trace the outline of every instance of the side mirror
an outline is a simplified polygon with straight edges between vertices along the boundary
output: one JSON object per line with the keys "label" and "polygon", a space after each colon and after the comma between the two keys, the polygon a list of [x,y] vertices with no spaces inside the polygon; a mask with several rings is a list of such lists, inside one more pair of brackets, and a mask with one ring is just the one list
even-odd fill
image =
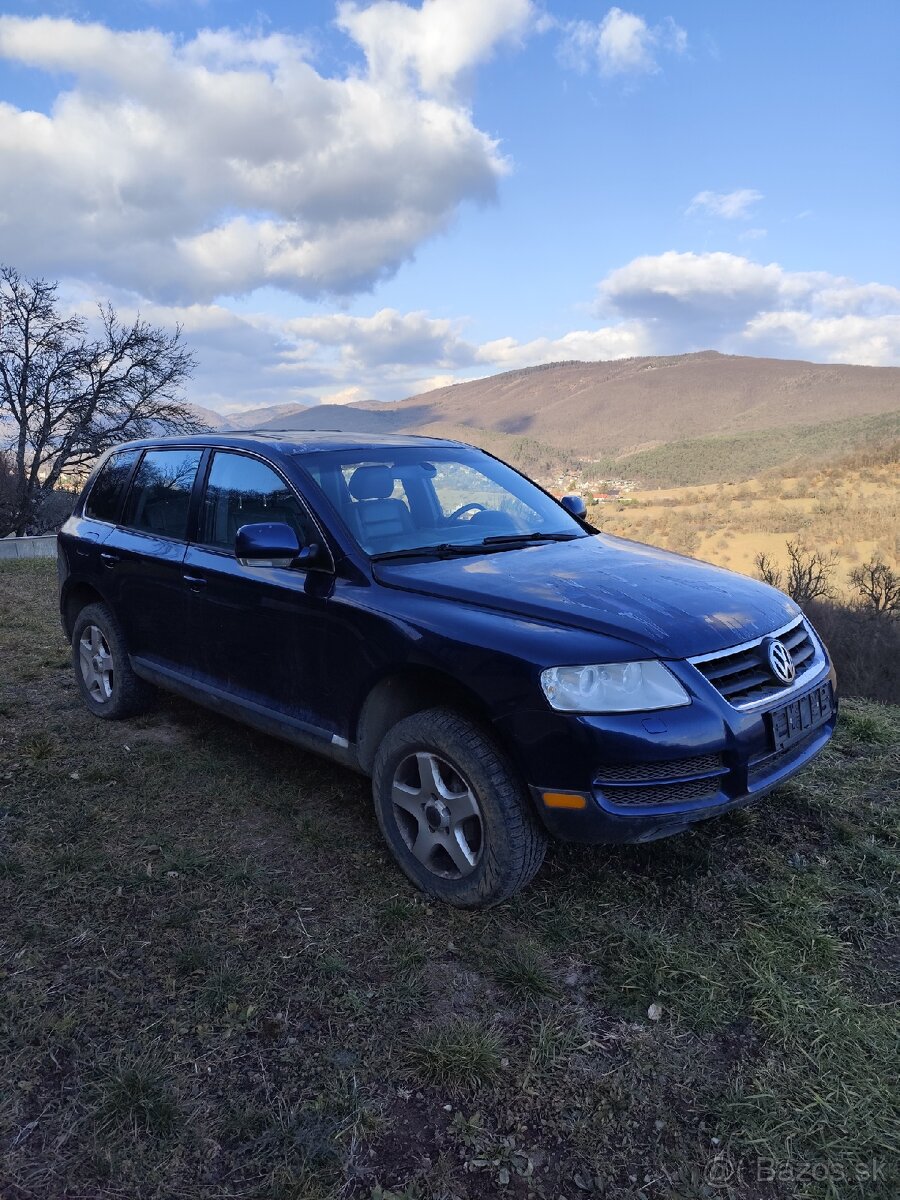
{"label": "side mirror", "polygon": [[[301,549],[296,533],[289,524],[279,523],[257,523],[244,525],[238,529],[235,539],[235,557],[244,565],[290,567],[301,555]],[[313,548],[308,546],[303,553]]]}
{"label": "side mirror", "polygon": [[587,515],[587,510],[585,502],[582,496],[578,494],[570,494],[562,497],[560,501],[561,505],[573,516],[580,520],[585,520]]}

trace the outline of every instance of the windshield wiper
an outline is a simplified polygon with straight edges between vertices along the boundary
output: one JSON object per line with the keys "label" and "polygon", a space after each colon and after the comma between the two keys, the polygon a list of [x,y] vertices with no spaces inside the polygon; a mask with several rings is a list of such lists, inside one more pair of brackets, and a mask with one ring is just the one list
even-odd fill
{"label": "windshield wiper", "polygon": [[417,557],[485,554],[497,549],[512,548],[532,542],[553,541],[568,541],[586,535],[567,533],[533,532],[521,534],[497,535],[487,537],[476,543],[443,543],[434,545],[400,549],[370,555],[373,560],[378,561]]}
{"label": "windshield wiper", "polygon": [[564,541],[573,540],[584,535],[578,533],[558,532],[543,532],[537,531],[531,533],[496,535],[483,538],[482,545],[497,545],[523,543],[535,541]]}
{"label": "windshield wiper", "polygon": [[419,557],[484,553],[484,547],[482,543],[466,544],[459,544],[443,543],[435,545],[407,548],[383,552],[371,555],[372,560],[377,561],[411,557]]}

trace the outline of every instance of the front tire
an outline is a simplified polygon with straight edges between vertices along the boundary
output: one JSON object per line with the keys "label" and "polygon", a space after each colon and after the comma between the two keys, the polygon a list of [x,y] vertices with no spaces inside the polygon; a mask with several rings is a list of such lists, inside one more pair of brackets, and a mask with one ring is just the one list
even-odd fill
{"label": "front tire", "polygon": [[379,748],[373,768],[373,793],[377,817],[383,834],[401,869],[421,891],[463,909],[489,907],[506,899],[530,882],[543,862],[547,840],[508,761],[492,740],[475,724],[454,711],[437,708],[414,714],[392,727]]}
{"label": "front tire", "polygon": [[73,627],[72,641],[76,679],[84,702],[91,713],[103,719],[114,720],[131,717],[145,710],[152,698],[152,688],[137,676],[132,670],[121,629],[110,610],[102,603],[89,604],[79,612]]}

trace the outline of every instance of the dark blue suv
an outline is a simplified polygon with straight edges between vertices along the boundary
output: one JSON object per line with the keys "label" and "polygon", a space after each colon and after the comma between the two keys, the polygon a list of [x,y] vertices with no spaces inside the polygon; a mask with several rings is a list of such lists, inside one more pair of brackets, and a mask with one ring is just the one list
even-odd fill
{"label": "dark blue suv", "polygon": [[59,537],[60,604],[84,702],[99,717],[120,718],[138,712],[158,685],[372,776],[377,820],[400,867],[419,888],[456,905],[474,907],[498,902],[529,881],[542,862],[548,835],[581,842],[633,842],[659,838],[758,798],[807,763],[827,743],[836,719],[835,679],[825,647],[792,600],[766,585],[698,561],[600,533],[586,523],[580,497],[557,500],[497,458],[458,442],[409,436],[379,438],[303,431],[154,439],[120,446],[99,464]]}

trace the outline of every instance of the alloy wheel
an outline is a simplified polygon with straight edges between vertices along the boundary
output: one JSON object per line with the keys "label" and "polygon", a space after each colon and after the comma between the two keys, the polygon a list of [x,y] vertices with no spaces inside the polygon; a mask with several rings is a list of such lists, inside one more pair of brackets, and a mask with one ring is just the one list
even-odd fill
{"label": "alloy wheel", "polygon": [[107,641],[101,629],[97,625],[91,624],[86,626],[79,641],[79,662],[81,673],[89,695],[95,702],[103,704],[110,700],[113,692],[113,658]]}
{"label": "alloy wheel", "polygon": [[407,847],[415,858],[432,873],[447,878],[462,878],[474,871],[480,858],[483,844],[483,829],[480,806],[470,786],[450,763],[434,753],[422,751],[409,755],[400,762],[394,774],[392,789],[393,811],[397,826]]}

